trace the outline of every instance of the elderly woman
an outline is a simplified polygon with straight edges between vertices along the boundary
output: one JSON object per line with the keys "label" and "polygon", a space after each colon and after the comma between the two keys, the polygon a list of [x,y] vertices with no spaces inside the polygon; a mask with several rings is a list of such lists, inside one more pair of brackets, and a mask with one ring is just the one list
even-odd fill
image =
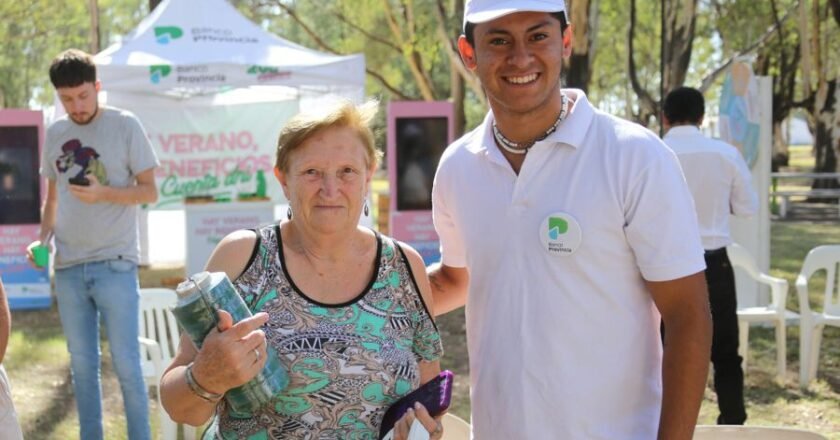
{"label": "elderly woman", "polygon": [[[204,438],[377,439],[384,411],[396,400],[440,373],[441,341],[430,312],[434,308],[422,258],[414,249],[357,224],[362,212],[369,213],[365,198],[378,160],[369,124],[377,110],[375,102],[359,106],[343,102],[318,115],[300,114],[291,119],[280,133],[274,171],[290,204],[287,220],[254,230],[234,231],[219,243],[207,263],[207,271],[225,271],[255,315],[232,326],[230,315],[219,311],[219,324],[206,338],[199,351],[186,336],[181,339],[179,352],[161,379],[161,402],[174,421],[198,426],[217,415]],[[289,387],[249,417],[233,416],[220,396],[230,389],[242,385],[257,374],[265,363],[266,343],[276,351],[290,375]],[[394,438],[405,438],[415,417],[437,439],[442,435],[440,422],[430,417],[421,405],[397,422]]]}

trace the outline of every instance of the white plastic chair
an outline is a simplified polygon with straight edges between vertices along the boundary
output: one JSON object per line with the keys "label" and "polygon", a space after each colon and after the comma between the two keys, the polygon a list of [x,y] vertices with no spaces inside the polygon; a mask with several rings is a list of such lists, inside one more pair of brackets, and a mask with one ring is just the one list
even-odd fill
{"label": "white plastic chair", "polygon": [[743,426],[721,425],[698,425],[695,429],[693,440],[827,440],[823,435],[810,431],[800,429],[779,427]]}
{"label": "white plastic chair", "polygon": [[[805,257],[802,268],[796,280],[796,288],[799,301],[801,318],[800,329],[800,386],[805,389],[815,377],[818,369],[820,348],[823,330],[826,325],[840,327],[840,277],[838,277],[838,265],[840,265],[840,245],[822,245],[811,250]],[[818,271],[825,271],[825,289],[823,295],[823,302],[822,311],[811,310],[809,299],[808,280]]]}
{"label": "white plastic chair", "polygon": [[443,427],[443,435],[441,440],[471,440],[471,428],[470,424],[461,418],[451,413],[447,413],[441,418],[441,423]]}
{"label": "white plastic chair", "polygon": [[[176,320],[170,309],[177,303],[177,295],[174,290],[166,288],[142,288],[140,292],[139,321],[140,325],[141,361],[145,382],[150,386],[155,388],[157,396],[161,434],[161,440],[175,440],[177,436],[177,424],[170,419],[160,402],[160,393],[158,388],[162,374],[170,364],[176,353],[180,336],[179,328]],[[196,428],[184,425],[184,439],[189,440],[195,438]]]}
{"label": "white plastic chair", "polygon": [[732,265],[743,270],[746,274],[759,283],[770,286],[770,300],[769,304],[750,307],[739,307],[737,311],[739,323],[739,354],[742,358],[742,369],[746,372],[748,347],[748,340],[750,325],[754,323],[772,323],[775,327],[777,366],[777,378],[783,381],[786,369],[786,320],[797,319],[799,315],[786,309],[786,305],[788,290],[788,282],[783,279],[770,276],[760,271],[755,260],[748,250],[735,242],[727,247],[727,253]]}

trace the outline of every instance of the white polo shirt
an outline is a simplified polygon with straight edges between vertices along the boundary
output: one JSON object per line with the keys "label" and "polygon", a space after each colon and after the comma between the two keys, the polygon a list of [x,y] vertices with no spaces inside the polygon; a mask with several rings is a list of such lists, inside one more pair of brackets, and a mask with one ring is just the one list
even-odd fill
{"label": "white polo shirt", "polygon": [[661,343],[659,337],[659,315],[642,280],[665,281],[704,271],[705,266],[691,198],[674,154],[651,131],[594,109],[580,90],[566,90],[577,98],[572,112],[555,133],[531,148],[517,176],[494,143],[491,129],[492,113],[480,126],[451,145],[442,156],[433,189],[433,218],[441,243],[443,265],[469,268],[470,284],[466,313],[470,367],[473,433],[477,439],[649,439],[656,438],[661,402]]}
{"label": "white polo shirt", "polygon": [[743,158],[738,150],[725,142],[707,137],[696,126],[690,125],[672,127],[665,135],[664,141],[676,153],[681,165],[695,204],[702,243],[706,250],[712,250],[724,247],[731,243],[729,220],[730,214],[746,217],[753,215],[758,212],[758,197],[751,184],[751,174]]}

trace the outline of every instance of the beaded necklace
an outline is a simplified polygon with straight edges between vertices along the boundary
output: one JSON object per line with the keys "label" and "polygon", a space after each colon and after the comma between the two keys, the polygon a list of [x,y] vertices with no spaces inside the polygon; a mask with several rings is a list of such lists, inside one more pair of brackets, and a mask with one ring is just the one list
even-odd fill
{"label": "beaded necklace", "polygon": [[554,124],[541,135],[530,142],[516,143],[506,138],[499,130],[495,121],[493,122],[492,127],[495,140],[500,147],[512,154],[522,155],[526,154],[535,143],[543,140],[556,131],[557,127],[566,117],[568,113],[569,99],[565,93],[561,92],[561,111]]}

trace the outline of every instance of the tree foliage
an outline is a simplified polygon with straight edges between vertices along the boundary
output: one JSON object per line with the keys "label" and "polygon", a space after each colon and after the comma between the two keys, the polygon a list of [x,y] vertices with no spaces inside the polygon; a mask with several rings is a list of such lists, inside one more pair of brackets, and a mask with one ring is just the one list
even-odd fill
{"label": "tree foliage", "polygon": [[[798,108],[807,112],[817,139],[817,169],[835,171],[840,153],[840,87],[838,83],[840,64],[840,0],[567,0],[574,34],[572,57],[564,66],[565,83],[586,90],[591,100],[607,111],[650,125],[658,115],[663,92],[686,83],[706,92],[707,100],[714,103],[721,75],[735,58],[750,57],[757,74],[773,76],[773,115],[777,163],[784,158],[784,142],[780,141],[781,122]],[[275,34],[308,47],[338,54],[365,53],[368,78],[367,93],[383,100],[452,100],[460,117],[458,127],[468,129],[479,123],[486,110],[485,96],[476,78],[462,66],[455,44],[460,32],[463,0],[228,0],[248,17]],[[91,48],[91,4],[98,4],[101,41],[104,47],[136,26],[157,0],[65,0],[60,7],[48,0],[0,0],[0,36],[5,43],[0,50],[0,104],[9,107],[37,106],[53,102],[46,71],[52,56],[69,47]]]}
{"label": "tree foliage", "polygon": [[[0,5],[0,41],[5,42],[0,49],[0,107],[21,108],[46,105],[53,102],[53,93],[48,77],[48,68],[53,57],[65,49],[74,48],[91,51],[89,0],[67,0],[59,3],[49,0],[33,0],[23,1],[1,0]],[[105,44],[131,30],[146,13],[145,4],[137,0],[99,0],[100,39]]]}

